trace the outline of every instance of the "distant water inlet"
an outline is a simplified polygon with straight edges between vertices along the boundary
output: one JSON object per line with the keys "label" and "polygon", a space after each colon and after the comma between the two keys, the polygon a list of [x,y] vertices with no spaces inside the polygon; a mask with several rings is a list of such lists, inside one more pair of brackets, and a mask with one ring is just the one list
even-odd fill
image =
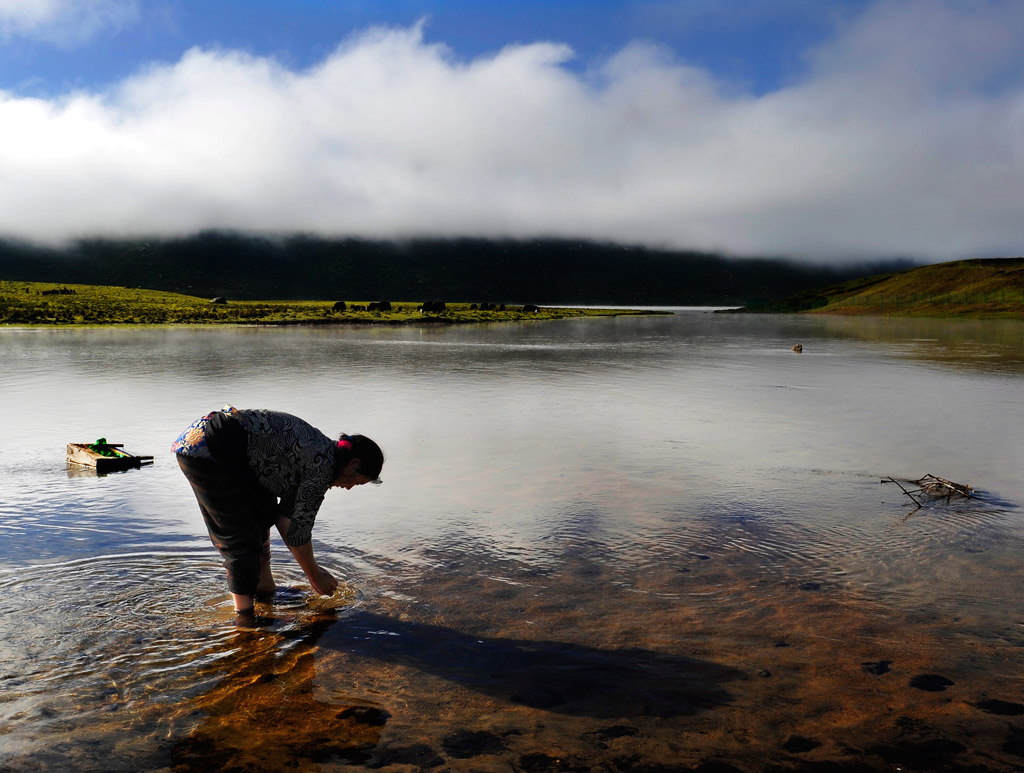
{"label": "distant water inlet", "polygon": [[[1024,458],[1024,325],[1009,323],[720,315],[691,310],[670,316],[433,329],[1,330],[1,385],[8,441],[0,452],[0,768],[14,770],[519,770],[822,769],[1018,769],[1024,765],[1024,587],[1021,462]],[[329,433],[366,432],[387,451],[383,486],[329,492],[314,531],[316,553],[343,585],[334,598],[317,598],[278,539],[273,546],[277,594],[259,608],[270,624],[256,632],[235,630],[222,569],[168,445],[193,418],[226,402],[292,411]],[[64,446],[101,437],[157,459],[152,467],[98,476],[64,464]],[[975,497],[912,501],[898,485],[930,474],[973,486]]]}

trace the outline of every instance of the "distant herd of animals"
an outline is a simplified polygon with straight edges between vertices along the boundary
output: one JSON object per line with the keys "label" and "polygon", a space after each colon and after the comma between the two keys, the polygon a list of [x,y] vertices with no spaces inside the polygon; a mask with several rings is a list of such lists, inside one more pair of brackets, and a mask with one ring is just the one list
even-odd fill
{"label": "distant herd of animals", "polygon": [[[344,301],[336,301],[331,308],[333,312],[391,312],[393,309],[391,301],[383,301],[371,302],[364,305],[348,304]],[[423,313],[444,313],[447,309],[446,301],[426,301],[416,307],[417,311]],[[505,303],[497,304],[484,302],[470,304],[469,309],[474,310],[503,312],[508,310]],[[70,288],[63,287],[58,289],[49,289],[40,291],[40,295],[75,295],[76,291]],[[535,313],[540,311],[540,307],[533,304],[525,304],[519,310],[525,313]],[[211,299],[211,304],[228,304],[227,298],[223,296],[217,296]]]}
{"label": "distant herd of animals", "polygon": [[[391,301],[379,301],[361,305],[354,304],[350,305],[343,301],[336,301],[331,308],[333,312],[391,312],[393,308]],[[443,301],[426,301],[416,307],[416,310],[422,313],[441,313],[447,311],[447,304]],[[508,311],[506,304],[482,303],[469,305],[470,310],[493,311]],[[526,313],[535,313],[540,311],[540,307],[533,304],[524,304],[520,310]],[[227,299],[221,295],[211,299],[212,304],[227,304]]]}
{"label": "distant herd of animals", "polygon": [[[332,310],[336,312],[353,311],[351,312],[364,311],[371,312],[375,311],[386,312],[392,311],[392,303],[388,301],[371,302],[365,305],[349,305],[342,301],[338,301],[333,304]],[[426,301],[416,307],[417,311],[423,313],[442,313],[447,311],[447,305],[445,301]],[[484,302],[470,304],[469,310],[492,311],[506,311],[507,307],[505,303],[497,304]],[[526,304],[521,307],[521,311],[531,313],[540,311],[540,307],[532,304]]]}

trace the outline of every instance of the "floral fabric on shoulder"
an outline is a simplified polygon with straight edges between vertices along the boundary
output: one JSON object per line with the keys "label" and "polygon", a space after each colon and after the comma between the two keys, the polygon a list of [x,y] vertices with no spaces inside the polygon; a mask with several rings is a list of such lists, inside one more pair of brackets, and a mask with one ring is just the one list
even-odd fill
{"label": "floral fabric on shoulder", "polygon": [[[217,410],[193,421],[174,442],[171,447],[172,453],[201,458],[212,458],[206,443],[205,431],[207,423]],[[225,405],[220,412],[228,413],[237,417],[239,413],[238,409],[230,405]]]}

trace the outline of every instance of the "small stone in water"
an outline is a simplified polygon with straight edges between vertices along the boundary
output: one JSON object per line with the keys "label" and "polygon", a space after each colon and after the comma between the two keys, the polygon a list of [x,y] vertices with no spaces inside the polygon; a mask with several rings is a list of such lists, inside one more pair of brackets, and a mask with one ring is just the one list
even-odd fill
{"label": "small stone in water", "polygon": [[943,676],[935,674],[921,674],[912,678],[909,685],[924,691],[935,692],[944,691],[946,688],[955,684],[954,682]]}
{"label": "small stone in water", "polygon": [[783,744],[783,748],[788,752],[793,753],[802,753],[810,751],[821,746],[821,742],[801,736],[793,735]]}
{"label": "small stone in water", "polygon": [[1017,716],[1024,715],[1024,705],[1017,703],[994,699],[988,699],[977,702],[975,706],[986,712],[998,715],[1007,716]]}
{"label": "small stone in water", "polygon": [[864,671],[871,674],[877,675],[881,675],[888,672],[893,661],[887,660],[878,660],[880,661],[864,662],[861,664]]}
{"label": "small stone in water", "polygon": [[492,733],[484,731],[461,731],[443,739],[442,744],[445,751],[452,757],[463,759],[474,757],[480,755],[490,755],[497,754],[505,750],[506,746],[500,737]]}

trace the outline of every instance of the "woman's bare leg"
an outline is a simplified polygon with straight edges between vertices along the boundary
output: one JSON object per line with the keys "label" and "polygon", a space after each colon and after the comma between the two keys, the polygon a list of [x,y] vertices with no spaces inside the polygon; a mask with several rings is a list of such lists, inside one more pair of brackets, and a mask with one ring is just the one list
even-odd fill
{"label": "woman's bare leg", "polygon": [[276,586],[271,569],[271,556],[269,535],[260,554],[260,579],[257,588],[257,595],[270,595],[276,590]]}
{"label": "woman's bare leg", "polygon": [[232,593],[235,610],[238,613],[254,613],[254,597],[250,595],[245,595]]}

